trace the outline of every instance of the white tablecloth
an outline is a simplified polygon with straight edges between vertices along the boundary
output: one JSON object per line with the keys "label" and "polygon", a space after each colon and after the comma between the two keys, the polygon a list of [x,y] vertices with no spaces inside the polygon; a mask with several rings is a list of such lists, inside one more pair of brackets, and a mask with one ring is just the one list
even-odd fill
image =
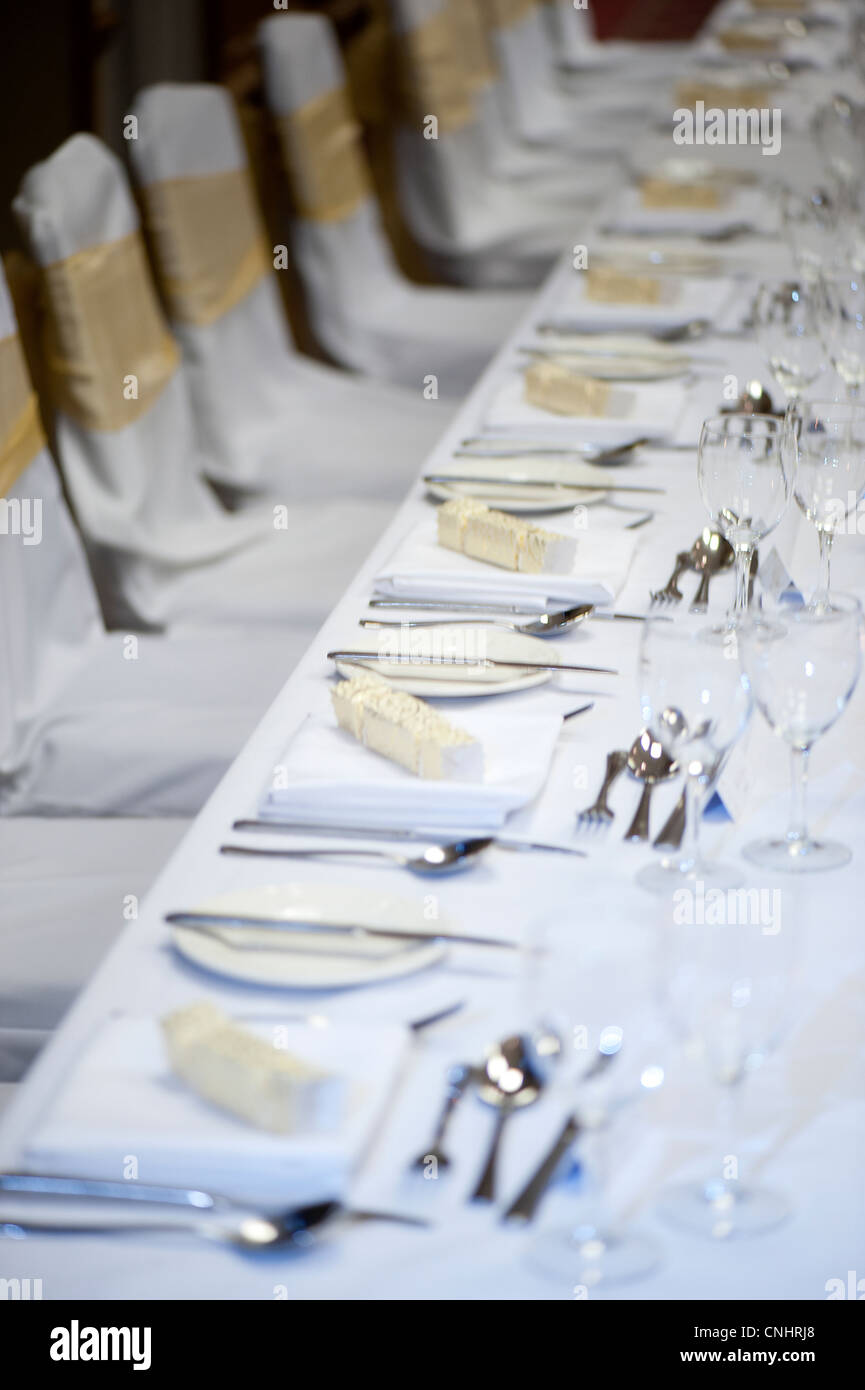
{"label": "white tablecloth", "polygon": [[[791,996],[792,1029],[783,1046],[746,1086],[741,1157],[792,1199],[793,1217],[775,1232],[749,1242],[711,1245],[663,1227],[653,1212],[658,1193],[672,1178],[705,1175],[717,1101],[699,1069],[669,1044],[666,1084],[648,1102],[625,1113],[614,1132],[612,1204],[658,1238],[664,1258],[648,1280],[598,1291],[590,1297],[824,1299],[826,1282],[862,1265],[863,1199],[862,983],[865,959],[860,907],[865,887],[862,694],[815,758],[811,809],[856,851],[851,866],[827,875],[779,881],[787,930],[800,932],[801,950]],[[269,1298],[283,1285],[291,1299],[572,1299],[573,1289],[535,1273],[524,1256],[532,1234],[503,1228],[495,1211],[466,1203],[490,1135],[491,1114],[472,1098],[464,1100],[450,1136],[455,1167],[435,1182],[407,1173],[407,1162],[427,1141],[442,1098],[446,1065],[479,1056],[483,1045],[525,1021],[520,968],[509,959],[466,949],[425,974],[365,991],[315,998],[314,1010],[344,1019],[410,1020],[455,1000],[468,1001],[462,1012],[416,1039],[411,1060],[353,1190],[356,1203],[426,1214],[434,1224],[428,1231],[374,1223],[342,1229],[305,1257],[248,1259],[184,1238],[47,1238],[0,1242],[0,1276],[42,1278],[45,1298]],[[351,882],[428,893],[395,870],[219,857],[234,818],[254,814],[262,785],[332,673],[323,653],[346,637],[364,611],[374,576],[430,505],[416,488],[164,871],[124,935],[21,1087],[0,1131],[0,1164],[21,1164],[29,1136],[85,1040],[112,1011],[159,1014],[205,993],[224,1008],[247,1014],[312,1008],[307,996],[244,987],[201,975],[173,955],[162,916],[207,894],[282,879]],[[590,858],[493,852],[473,872],[433,884],[443,910],[472,931],[524,936],[547,914],[572,914],[576,953],[602,944],[644,976],[648,994],[656,951],[657,906],[632,878],[653,852],[623,844],[619,835],[635,799],[633,785],[619,784],[617,830],[605,841],[589,842]],[[573,842],[574,813],[592,797],[608,749],[633,738],[640,725],[634,672],[640,625],[598,622],[558,641],[562,659],[618,668],[619,680],[568,673],[550,685],[496,698],[513,711],[563,710],[592,697],[596,709],[564,727],[542,798],[509,823],[509,830]],[[692,450],[645,451],[638,463],[640,478],[667,491],[646,501],[658,515],[639,531],[636,557],[617,608],[644,611],[649,590],[666,581],[674,556],[704,525]],[[514,348],[558,300],[571,269],[562,263],[427,463],[428,470],[444,469],[457,442],[478,430],[478,406],[514,359]],[[752,346],[733,338],[716,338],[699,345],[710,358],[690,390],[695,414],[715,412],[726,373],[767,376]],[[502,1156],[501,1191],[513,1193],[557,1126],[559,1111],[544,1102],[512,1123]],[[731,859],[760,826],[781,828],[786,814],[787,782],[768,761],[773,781],[760,791],[761,769],[754,771],[756,814],[747,825],[705,824],[706,840]],[[815,533],[791,511],[774,540],[803,589],[816,577]],[[845,535],[837,543],[833,583],[863,591],[865,538]],[[542,1213],[545,1225],[571,1210],[573,1194],[559,1186]],[[284,844],[280,837],[262,836],[256,844]],[[717,580],[719,607],[731,597]]]}

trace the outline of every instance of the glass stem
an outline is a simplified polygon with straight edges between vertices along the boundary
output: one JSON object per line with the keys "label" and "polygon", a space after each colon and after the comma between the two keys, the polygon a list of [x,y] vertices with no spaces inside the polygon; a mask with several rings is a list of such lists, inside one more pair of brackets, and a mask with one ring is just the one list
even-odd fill
{"label": "glass stem", "polygon": [[745,617],[749,607],[748,598],[749,593],[751,564],[754,551],[753,543],[748,546],[736,546],[736,593],[734,611],[736,617]]}
{"label": "glass stem", "polygon": [[699,848],[699,836],[703,791],[699,775],[687,773],[684,791],[685,797],[685,821],[678,866],[680,872],[688,874],[694,871],[700,863]]}
{"label": "glass stem", "polygon": [[822,526],[818,531],[820,567],[820,575],[817,592],[814,597],[814,606],[821,608],[829,608],[831,556],[834,533]]}
{"label": "glass stem", "polygon": [[790,820],[786,838],[794,852],[797,847],[806,845],[808,841],[807,818],[807,797],[809,748],[792,747],[791,754],[792,789]]}

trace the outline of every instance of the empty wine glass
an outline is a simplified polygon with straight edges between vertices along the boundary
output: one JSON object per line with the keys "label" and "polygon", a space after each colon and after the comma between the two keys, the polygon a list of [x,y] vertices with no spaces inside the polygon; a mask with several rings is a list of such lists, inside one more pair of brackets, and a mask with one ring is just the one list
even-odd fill
{"label": "empty wine glass", "polygon": [[742,874],[726,865],[705,861],[698,846],[702,812],[726,756],[748,721],[751,705],[750,690],[738,659],[736,632],[727,632],[721,645],[707,640],[708,630],[707,618],[689,615],[673,623],[650,618],[644,624],[639,663],[641,718],[684,770],[685,826],[680,847],[637,874],[638,883],[656,893],[669,893],[671,883],[701,881],[714,886],[735,886]]}
{"label": "empty wine glass", "polygon": [[756,881],[735,892],[704,891],[698,883],[689,896],[680,888],[666,905],[659,946],[661,990],[674,1028],[689,1054],[722,1090],[720,1138],[714,1170],[704,1181],[679,1184],[662,1193],[658,1213],[673,1225],[716,1241],[762,1234],[780,1224],[790,1212],[786,1197],[752,1182],[742,1150],[740,1110],[744,1080],[773,1054],[788,1022],[791,978],[796,957],[797,935],[792,894]]}
{"label": "empty wine glass", "polygon": [[560,1107],[563,1120],[572,1119],[572,1130],[558,1129],[567,1142],[559,1162],[578,1156],[578,1181],[550,1191],[545,1201],[552,1218],[527,1245],[526,1256],[532,1266],[572,1290],[576,1285],[590,1289],[643,1278],[655,1269],[661,1256],[655,1241],[617,1217],[610,1196],[610,1162],[616,1151],[610,1137],[664,1081],[667,1046],[656,1007],[645,989],[654,956],[652,935],[637,925],[625,931],[626,955],[622,956],[623,937],[583,930],[571,913],[547,914],[531,925],[523,985],[530,1018],[562,1039],[562,1051],[546,1100]]}
{"label": "empty wine glass", "polygon": [[841,716],[853,693],[860,674],[862,618],[859,602],[849,595],[834,594],[831,606],[816,608],[786,601],[753,616],[740,630],[740,651],[755,703],[776,735],[790,745],[792,770],[792,803],[789,827],[784,837],[763,839],[747,845],[743,853],[751,862],[775,870],[809,872],[840,867],[848,862],[852,853],[840,843],[813,840],[808,830],[806,800],[809,755],[815,743]]}
{"label": "empty wine glass", "polygon": [[748,611],[752,562],[757,544],[777,526],[783,515],[791,495],[795,470],[795,447],[790,443],[791,422],[771,416],[731,413],[706,420],[702,428],[698,452],[698,481],[702,497],[713,525],[733,547],[736,559],[736,590],[735,605],[719,635],[734,628]]}
{"label": "empty wine glass", "polygon": [[823,272],[820,283],[819,320],[824,347],[832,366],[845,385],[851,400],[857,396],[865,379],[865,273],[855,268],[845,272],[833,273]]}
{"label": "empty wine glass", "polygon": [[799,276],[809,285],[816,283],[822,271],[831,267],[837,254],[836,238],[838,211],[831,196],[824,189],[814,189],[804,196],[789,188],[783,188],[781,196],[781,211],[782,223]]}
{"label": "empty wine glass", "polygon": [[796,448],[797,464],[794,492],[797,505],[817,530],[820,554],[820,579],[811,603],[812,608],[830,606],[830,568],[833,539],[850,513],[855,511],[865,491],[865,407],[850,402],[808,401],[791,406],[788,413],[791,433]]}
{"label": "empty wine glass", "polygon": [[754,311],[757,341],[773,375],[788,400],[795,399],[818,378],[824,366],[824,350],[818,334],[815,304],[804,283],[788,282],[777,284],[762,284],[758,290]]}

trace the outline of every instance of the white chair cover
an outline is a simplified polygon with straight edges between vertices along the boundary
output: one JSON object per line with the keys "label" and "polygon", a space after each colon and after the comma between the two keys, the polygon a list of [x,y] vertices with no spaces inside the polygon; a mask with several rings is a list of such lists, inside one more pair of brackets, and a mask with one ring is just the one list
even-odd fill
{"label": "white chair cover", "polygon": [[[291,222],[294,257],[301,273],[312,320],[319,341],[340,361],[366,373],[416,386],[429,372],[435,375],[443,392],[463,395],[507,333],[526,302],[514,293],[462,292],[413,285],[402,276],[390,251],[374,197],[369,195],[354,211],[339,219],[319,220],[298,216]],[[296,14],[271,17],[258,26],[267,102],[276,117],[289,116],[319,96],[346,86],[347,78],[330,23],[322,16]]]}
{"label": "white chair cover", "polygon": [[[272,510],[238,517],[225,513],[202,476],[212,469],[200,450],[182,366],[147,410],[122,430],[89,429],[59,409],[56,422],[59,456],[75,512],[91,552],[105,612],[111,625],[236,626],[251,624],[309,627],[324,618],[386,520],[388,508],[361,499],[302,506],[285,483],[283,529],[275,529]],[[138,230],[138,217],[123,170],[114,156],[93,136],[77,135],[25,176],[14,206],[35,259],[45,267],[83,250],[112,243]],[[303,452],[291,449],[294,477],[307,471]]]}
{"label": "white chair cover", "polygon": [[[485,140],[476,117],[458,128],[440,132],[437,139],[426,139],[419,124],[400,122],[395,132],[395,156],[402,209],[415,237],[453,277],[468,285],[536,284],[554,258],[573,237],[576,215],[554,202],[544,202],[540,197],[528,199],[519,190],[491,178],[486,171]],[[399,37],[435,19],[448,9],[450,0],[389,0],[393,31]]]}
{"label": "white chair cover", "polygon": [[[400,500],[450,418],[445,402],[424,399],[424,372],[417,374],[413,393],[395,386],[363,381],[303,357],[291,345],[274,273],[262,280],[232,309],[207,325],[174,322],[187,361],[197,414],[205,427],[209,475],[230,486],[264,489],[282,495],[287,485],[293,496],[361,495]],[[247,168],[246,156],[231,97],[217,86],[160,84],[141,93],[136,104],[139,138],[131,144],[133,163],[141,185]],[[164,235],[172,237],[171,217],[164,221]]]}
{"label": "white chair cover", "polygon": [[[105,633],[84,551],[67,508],[51,458],[43,447],[24,469],[2,503],[5,523],[0,532],[0,812],[7,814],[85,814],[187,815],[199,809],[308,641],[308,628],[286,631],[277,656],[270,639],[139,638]],[[13,338],[18,331],[6,284],[0,271],[0,342]]]}

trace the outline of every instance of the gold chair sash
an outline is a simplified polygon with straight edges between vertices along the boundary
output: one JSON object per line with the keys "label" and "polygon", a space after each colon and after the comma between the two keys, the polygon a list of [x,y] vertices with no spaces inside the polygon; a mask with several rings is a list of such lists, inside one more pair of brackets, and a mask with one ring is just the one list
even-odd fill
{"label": "gold chair sash", "polygon": [[0,497],[5,497],[9,491],[45,443],[35,394],[32,390],[20,341],[16,334],[0,340]]}
{"label": "gold chair sash", "polygon": [[520,22],[527,17],[530,12],[536,8],[537,0],[483,0],[488,16],[489,21],[493,27],[500,28],[510,27]]}
{"label": "gold chair sash", "polygon": [[436,116],[440,133],[448,133],[460,129],[475,118],[475,110],[469,84],[461,58],[451,8],[446,6],[425,23],[397,36],[395,47],[395,66],[398,102],[404,121],[421,126],[428,115]]}
{"label": "gold chair sash", "polygon": [[220,318],[248,295],[271,270],[248,168],[243,168],[209,175],[185,177],[153,183],[143,189],[148,229],[155,249],[161,284],[173,319],[204,326]]}
{"label": "gold chair sash", "polygon": [[45,360],[55,404],[83,427],[101,431],[121,430],[145,414],[167,385],[179,362],[178,348],[168,330],[155,294],[139,231],[120,239],[92,247],[42,268],[46,305]]}
{"label": "gold chair sash", "polygon": [[480,91],[496,81],[498,72],[479,0],[451,0],[450,14],[467,83],[471,92]]}
{"label": "gold chair sash", "polygon": [[285,168],[292,190],[294,206],[300,216],[316,221],[333,222],[349,218],[372,193],[372,183],[362,143],[361,128],[354,118],[345,88],[337,88],[321,94],[294,111],[276,118]]}

